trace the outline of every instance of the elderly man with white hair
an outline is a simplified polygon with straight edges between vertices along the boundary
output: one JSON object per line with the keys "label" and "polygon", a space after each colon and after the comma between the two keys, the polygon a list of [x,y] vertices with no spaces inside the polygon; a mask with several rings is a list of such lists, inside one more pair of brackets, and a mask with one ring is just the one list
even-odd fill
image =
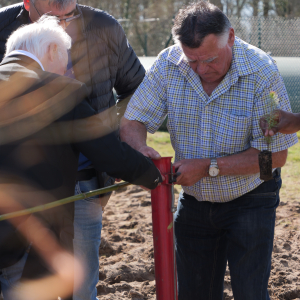
{"label": "elderly man with white hair", "polygon": [[[5,57],[9,57],[19,55],[29,57],[38,63],[43,70],[61,75],[64,75],[66,71],[68,57],[67,50],[71,48],[71,39],[68,34],[64,31],[62,27],[57,26],[57,19],[54,17],[43,17],[38,23],[31,26],[31,32],[27,32],[28,28],[26,26],[14,32],[8,40],[6,44],[6,52]],[[24,34],[28,38],[24,39]]]}
{"label": "elderly man with white hair", "polygon": [[[8,199],[25,208],[67,197],[72,196],[74,192],[79,153],[85,154],[99,172],[106,172],[110,175],[152,189],[156,187],[161,180],[161,175],[150,159],[145,157],[125,143],[120,142],[113,131],[102,123],[101,114],[96,114],[86,98],[88,91],[84,84],[74,79],[61,75],[65,73],[68,58],[67,51],[71,45],[71,39],[59,24],[57,17],[44,17],[39,21],[20,28],[11,35],[7,42],[6,54],[0,66],[0,192],[5,195],[0,198],[0,213],[16,210]],[[20,278],[38,278],[44,275],[49,267],[37,257],[41,250],[47,251],[48,245],[40,245],[34,238],[28,241],[19,233],[28,219],[26,218],[13,220],[14,227],[8,221],[0,222],[0,282],[5,299],[14,299],[8,292]],[[72,251],[73,247],[73,232],[74,204],[69,204],[45,211],[39,214],[39,218],[55,237],[63,248]]]}
{"label": "elderly man with white hair", "polygon": [[[143,80],[145,71],[138,58],[130,45],[122,28],[115,18],[104,11],[80,4],[75,0],[23,0],[22,3],[0,8],[0,20],[6,20],[0,23],[0,61],[4,54],[4,46],[8,37],[12,31],[25,24],[36,21],[46,13],[56,16],[60,19],[61,24],[72,38],[72,48],[70,49],[66,75],[85,83],[88,89],[90,103],[96,112],[107,112],[106,120],[116,127],[117,121],[117,112],[113,90],[115,91],[118,101],[118,112],[120,117],[123,113],[128,100]],[[75,202],[75,218],[74,251],[85,258],[89,271],[86,275],[84,285],[74,296],[76,300],[97,300],[96,286],[99,280],[99,250],[101,235],[103,210],[111,193],[100,196],[95,196]],[[75,190],[76,194],[110,185],[114,182],[114,178],[110,177],[104,172],[98,172],[90,161],[81,153],[79,160],[77,179]],[[90,217],[92,210],[94,218]]]}

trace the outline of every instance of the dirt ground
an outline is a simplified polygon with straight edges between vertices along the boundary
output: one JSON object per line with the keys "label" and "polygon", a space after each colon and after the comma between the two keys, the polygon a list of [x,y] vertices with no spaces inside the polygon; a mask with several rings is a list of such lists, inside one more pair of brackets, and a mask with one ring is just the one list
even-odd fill
{"label": "dirt ground", "polygon": [[[126,299],[142,300],[147,299],[156,299],[155,292],[155,284],[153,250],[151,206],[150,194],[135,186],[130,186],[114,193],[105,210],[103,217],[103,223],[102,240],[100,250],[100,267],[99,282],[97,286],[99,299],[121,300]],[[283,198],[277,212],[277,216],[271,275],[269,283],[269,291],[272,300],[300,300],[300,231],[300,202],[288,202]],[[231,291],[229,271],[227,270],[225,280],[224,300],[230,300],[234,299]]]}

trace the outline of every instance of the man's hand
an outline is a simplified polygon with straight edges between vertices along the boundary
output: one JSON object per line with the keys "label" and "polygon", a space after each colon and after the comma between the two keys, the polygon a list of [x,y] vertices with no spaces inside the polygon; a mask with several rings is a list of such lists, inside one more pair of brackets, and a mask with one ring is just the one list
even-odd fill
{"label": "man's hand", "polygon": [[267,119],[267,115],[260,118],[260,127],[263,132],[264,136],[272,136],[276,134],[278,132],[286,134],[291,134],[297,132],[300,128],[300,115],[285,111],[281,110],[276,110],[276,115],[275,119],[278,123],[276,127],[272,127],[271,129],[268,129]]}
{"label": "man's hand", "polygon": [[161,156],[157,151],[152,148],[148,146],[143,146],[137,150],[143,154],[143,155],[152,159],[156,159],[156,160],[161,158]]}
{"label": "man's hand", "polygon": [[176,184],[179,184],[183,186],[191,186],[193,185],[201,179],[208,176],[208,170],[210,163],[210,159],[184,159],[182,160],[177,162],[173,165],[178,173],[182,173],[177,177]]}

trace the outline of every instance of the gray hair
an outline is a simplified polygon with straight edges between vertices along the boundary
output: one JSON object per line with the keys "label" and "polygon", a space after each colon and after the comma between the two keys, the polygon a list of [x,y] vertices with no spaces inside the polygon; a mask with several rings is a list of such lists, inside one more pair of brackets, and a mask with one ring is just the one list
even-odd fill
{"label": "gray hair", "polygon": [[72,4],[77,1],[75,0],[31,0],[34,4],[39,1],[48,1],[49,6],[50,5],[54,5],[57,8],[61,10],[65,9],[65,8],[71,4]]}
{"label": "gray hair", "polygon": [[47,53],[48,47],[52,44],[56,44],[57,46],[60,61],[66,61],[67,50],[71,48],[71,39],[70,37],[59,24],[59,19],[53,16],[42,16],[37,22],[26,25],[21,27],[12,33],[12,34],[8,39],[6,45],[6,51],[5,55],[8,55],[11,51],[16,50],[24,50],[29,52],[35,55],[39,60]]}
{"label": "gray hair", "polygon": [[219,48],[223,48],[228,40],[229,33],[229,29],[232,27],[230,22],[226,15],[216,6],[208,2],[200,1],[201,2],[191,4],[184,8],[180,10],[176,17],[172,30],[173,38],[175,43],[181,44],[190,48],[198,48],[202,43],[205,37],[210,34],[214,34],[220,38]]}

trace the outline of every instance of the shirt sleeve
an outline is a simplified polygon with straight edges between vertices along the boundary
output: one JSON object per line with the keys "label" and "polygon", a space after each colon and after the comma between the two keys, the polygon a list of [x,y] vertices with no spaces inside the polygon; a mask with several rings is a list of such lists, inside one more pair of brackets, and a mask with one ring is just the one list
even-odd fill
{"label": "shirt sleeve", "polygon": [[163,66],[162,58],[158,58],[150,69],[147,73],[143,81],[132,97],[127,107],[124,117],[129,120],[135,120],[145,124],[148,132],[153,133],[158,129],[163,122],[167,114],[167,103],[165,77],[164,79],[162,64]]}
{"label": "shirt sleeve", "polygon": [[271,109],[269,95],[272,90],[277,93],[279,100],[278,108],[287,111],[291,112],[291,108],[286,89],[282,78],[276,66],[274,66],[277,71],[273,72],[268,80],[265,85],[260,83],[256,94],[255,104],[252,116],[252,136],[251,147],[255,148],[261,151],[267,149],[273,152],[278,152],[287,149],[292,146],[298,142],[297,135],[295,134],[286,134],[278,133],[272,137],[271,142],[268,146],[267,142],[259,126],[259,118],[269,113],[270,113]]}

